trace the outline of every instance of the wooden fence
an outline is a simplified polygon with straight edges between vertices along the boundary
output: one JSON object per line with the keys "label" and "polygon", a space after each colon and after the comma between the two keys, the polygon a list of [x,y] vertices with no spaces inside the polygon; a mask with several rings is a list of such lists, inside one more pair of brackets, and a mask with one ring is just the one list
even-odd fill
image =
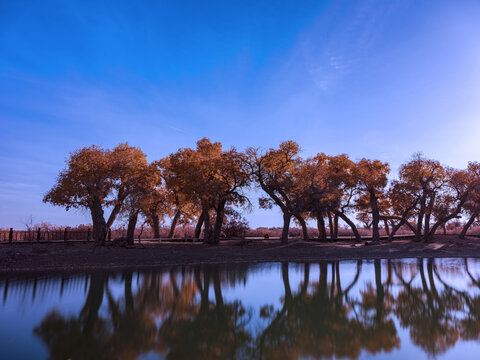
{"label": "wooden fence", "polygon": [[67,228],[63,230],[15,230],[11,229],[8,231],[0,231],[0,242],[32,242],[39,241],[37,242],[54,241],[81,240],[88,240],[91,236],[89,230],[70,230]]}
{"label": "wooden fence", "polygon": [[[40,242],[63,241],[93,241],[92,231],[90,229],[82,230],[73,230],[66,228],[62,230],[15,230],[12,228],[9,230],[0,230],[0,243]],[[125,229],[108,230],[107,240],[109,240],[127,235]]]}
{"label": "wooden fence", "polygon": [[[0,230],[0,243],[21,243],[50,242],[83,241],[93,241],[93,238],[91,229],[79,230],[73,230],[66,228],[62,230],[15,230],[12,228],[9,230]],[[114,229],[108,231],[107,237],[107,241],[120,237],[126,237],[126,229]],[[175,242],[187,242],[198,241],[198,239],[194,239],[190,237],[166,238],[162,237],[160,241]],[[337,241],[355,241],[354,235],[343,235],[337,237]],[[228,238],[231,240],[239,239],[250,240],[263,240],[265,237],[245,236],[246,237]],[[413,234],[401,234],[394,237],[397,240],[413,238]],[[371,236],[362,236],[362,240],[372,240]],[[144,238],[143,241],[158,241],[158,239]],[[269,237],[270,240],[279,240],[279,237]],[[311,241],[317,241],[316,237],[311,237]],[[387,239],[389,236],[381,236],[382,239]],[[300,237],[291,237],[292,240]],[[134,242],[138,242],[137,238],[135,238]]]}

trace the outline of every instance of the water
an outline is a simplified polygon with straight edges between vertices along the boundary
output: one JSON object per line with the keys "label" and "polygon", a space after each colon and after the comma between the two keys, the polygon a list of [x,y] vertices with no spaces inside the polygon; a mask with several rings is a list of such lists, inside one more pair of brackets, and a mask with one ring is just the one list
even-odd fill
{"label": "water", "polygon": [[330,262],[306,264],[289,263],[176,268],[152,272],[97,272],[78,275],[0,279],[0,359],[226,359],[253,359],[372,358],[405,359],[437,358],[452,359],[474,359],[480,352],[480,261],[473,259],[408,259],[402,260]]}

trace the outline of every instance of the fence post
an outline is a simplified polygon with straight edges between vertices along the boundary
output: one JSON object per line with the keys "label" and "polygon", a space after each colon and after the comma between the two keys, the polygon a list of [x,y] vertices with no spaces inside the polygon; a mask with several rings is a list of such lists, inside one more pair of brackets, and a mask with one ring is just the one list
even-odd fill
{"label": "fence post", "polygon": [[108,241],[111,241],[111,229],[108,229]]}
{"label": "fence post", "polygon": [[64,240],[66,243],[67,239],[67,228],[65,228],[64,231]]}
{"label": "fence post", "polygon": [[88,228],[87,233],[87,240],[88,242],[91,241],[91,237],[90,228]]}
{"label": "fence post", "polygon": [[13,228],[10,228],[9,235],[9,243],[12,243],[13,239]]}

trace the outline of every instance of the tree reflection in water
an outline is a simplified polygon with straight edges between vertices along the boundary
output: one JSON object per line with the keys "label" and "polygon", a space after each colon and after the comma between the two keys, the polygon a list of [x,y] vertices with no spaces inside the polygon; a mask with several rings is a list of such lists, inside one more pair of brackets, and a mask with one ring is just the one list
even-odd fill
{"label": "tree reflection in water", "polygon": [[[471,261],[458,260],[453,266],[431,259],[412,261],[358,261],[354,263],[325,262],[303,265],[283,263],[278,265],[281,276],[282,295],[273,297],[266,303],[245,304],[243,296],[223,295],[231,289],[243,289],[247,292],[254,275],[265,270],[262,266],[251,267],[246,265],[176,268],[169,271],[139,273],[125,272],[121,274],[96,272],[84,277],[74,277],[50,280],[61,284],[60,296],[67,282],[85,280],[85,300],[78,314],[68,316],[58,309],[46,314],[41,322],[34,327],[34,334],[46,345],[51,359],[135,359],[144,354],[155,354],[170,359],[283,359],[344,357],[357,358],[364,352],[372,354],[388,353],[401,348],[398,325],[408,330],[410,341],[429,356],[436,356],[446,352],[461,340],[480,340],[480,278],[472,269]],[[28,282],[3,282],[4,300],[21,286],[32,287],[33,298],[44,280],[36,280]],[[272,277],[279,276],[267,268]],[[340,272],[347,267],[346,275]]]}

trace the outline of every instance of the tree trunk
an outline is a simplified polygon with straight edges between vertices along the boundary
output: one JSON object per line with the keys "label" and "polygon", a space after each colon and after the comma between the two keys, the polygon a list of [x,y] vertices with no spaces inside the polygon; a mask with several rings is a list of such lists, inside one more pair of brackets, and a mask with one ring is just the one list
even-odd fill
{"label": "tree trunk", "polygon": [[427,211],[424,218],[424,237],[426,240],[431,229],[431,212],[430,205],[427,209]]}
{"label": "tree trunk", "polygon": [[133,312],[134,308],[134,302],[132,288],[132,275],[133,275],[131,271],[130,271],[125,274],[124,275],[124,290],[125,304],[125,308],[126,312],[131,313]]}
{"label": "tree trunk", "polygon": [[338,214],[335,214],[334,217],[334,239],[336,240],[338,237],[339,218]]}
{"label": "tree trunk", "polygon": [[424,233],[426,239],[430,231],[430,220],[434,204],[435,200],[435,194],[434,192],[431,196],[430,194],[429,200],[428,207],[427,205],[424,221]]}
{"label": "tree trunk", "polygon": [[91,275],[89,289],[86,301],[80,313],[83,320],[83,335],[88,338],[93,331],[94,325],[98,318],[98,313],[102,303],[106,278],[105,274],[101,272],[96,272]]}
{"label": "tree trunk", "polygon": [[217,207],[216,215],[213,234],[213,243],[217,244],[219,243],[221,230],[224,218],[224,214],[225,202],[223,199],[222,201],[220,201]]}
{"label": "tree trunk", "polygon": [[377,243],[380,242],[379,225],[380,217],[378,204],[378,200],[374,192],[372,190],[370,193],[370,201],[372,213],[372,238],[373,242]]}
{"label": "tree trunk", "polygon": [[293,297],[289,280],[288,262],[283,262],[282,265],[282,275],[284,286],[284,293],[285,308],[289,308],[292,303]]}
{"label": "tree trunk", "polygon": [[424,219],[424,238],[426,238],[426,236],[430,231],[430,220],[431,214],[427,213],[426,212]]}
{"label": "tree trunk", "polygon": [[389,225],[388,224],[388,220],[386,219],[385,218],[384,223],[386,234],[387,236],[390,235]]}
{"label": "tree trunk", "polygon": [[121,204],[116,204],[118,205],[115,205],[110,215],[106,224],[108,229],[110,229],[114,222],[121,209]]}
{"label": "tree trunk", "polygon": [[416,205],[418,201],[415,201],[411,206],[406,209],[403,213],[399,223],[396,225],[394,225],[393,220],[392,218],[391,222],[392,226],[392,231],[389,236],[389,242],[393,241],[393,238],[395,234],[400,228],[403,224],[405,224],[411,229],[414,234],[416,234],[416,230],[408,220],[408,215],[410,212]]}
{"label": "tree trunk", "polygon": [[200,294],[200,305],[199,314],[203,314],[204,312],[208,311],[209,305],[209,296],[210,280],[210,276],[208,271],[204,271],[203,274],[203,286],[202,284],[202,280],[200,274],[200,270],[195,270],[195,276],[198,290]]}
{"label": "tree trunk", "polygon": [[389,235],[388,240],[390,242],[392,242],[394,236],[398,230],[403,224],[405,220],[403,218],[399,223],[393,226],[392,225],[392,230]]}
{"label": "tree trunk", "polygon": [[214,272],[213,273],[213,283],[214,287],[215,301],[216,309],[220,311],[223,315],[224,304],[223,295],[222,296],[220,277],[220,273],[218,268],[215,268]]}
{"label": "tree trunk", "polygon": [[422,236],[423,220],[424,213],[421,211],[418,216],[415,232],[415,236],[414,241],[418,242],[421,241]]}
{"label": "tree trunk", "polygon": [[331,280],[330,285],[331,283],[330,290],[330,299],[334,300],[335,288],[335,277],[336,273],[335,271],[334,262],[331,262]]}
{"label": "tree trunk", "polygon": [[420,257],[417,261],[418,272],[420,273],[420,277],[422,284],[423,291],[426,296],[426,302],[427,308],[425,309],[432,310],[433,308],[433,300],[431,292],[429,290],[426,279],[424,271],[424,267],[423,262],[424,264],[424,259]]}
{"label": "tree trunk", "polygon": [[154,238],[156,239],[160,239],[159,217],[157,213],[154,209],[151,209],[150,212],[151,226],[154,233]]}
{"label": "tree trunk", "polygon": [[424,195],[421,200],[420,209],[418,216],[416,229],[415,232],[415,237],[414,241],[418,242],[420,241],[422,236],[423,220],[425,214],[425,210],[426,196]]}
{"label": "tree trunk", "polygon": [[416,234],[416,229],[408,220],[407,222],[406,220],[405,225],[407,225],[414,234]]}
{"label": "tree trunk", "polygon": [[178,209],[175,213],[174,217],[173,217],[170,229],[168,236],[168,238],[173,238],[174,236],[175,229],[179,218],[181,213]]}
{"label": "tree trunk", "polygon": [[425,239],[426,241],[430,241],[433,237],[435,233],[438,228],[439,227],[450,220],[456,217],[460,212],[462,208],[464,202],[460,202],[457,206],[456,210],[451,214],[441,219],[434,224],[429,233],[425,235]]}
{"label": "tree trunk", "polygon": [[430,286],[431,291],[434,297],[437,302],[443,301],[439,299],[439,296],[438,291],[435,284],[433,268],[434,266],[434,258],[429,258],[427,261],[427,272],[429,280]]}
{"label": "tree trunk", "polygon": [[380,324],[383,317],[384,299],[384,290],[383,285],[381,279],[382,275],[381,274],[381,263],[379,259],[375,259],[374,262],[375,271],[376,293],[377,297],[376,298],[376,317],[375,317],[377,324]]}
{"label": "tree trunk", "polygon": [[471,216],[467,222],[464,226],[460,234],[460,238],[463,239],[464,239],[469,228],[473,223],[475,221],[476,215],[476,214],[472,215]]}
{"label": "tree trunk", "polygon": [[284,213],[283,216],[284,223],[282,232],[281,239],[282,244],[287,244],[288,242],[289,229],[291,217],[292,215],[288,213]]}
{"label": "tree trunk", "polygon": [[398,224],[392,227],[392,230],[389,235],[388,241],[391,242],[393,241],[393,238],[398,230],[400,229],[402,225],[403,225],[408,221],[404,218],[402,218]]}
{"label": "tree trunk", "polygon": [[323,217],[322,214],[318,214],[320,215],[317,215],[317,223],[318,233],[319,231],[318,239],[322,241],[326,241],[326,235],[325,222]]}
{"label": "tree trunk", "polygon": [[339,261],[335,261],[335,266],[336,280],[337,296],[339,296],[341,298],[343,294],[341,283],[340,270],[340,266]]}
{"label": "tree trunk", "polygon": [[201,229],[204,222],[205,213],[206,212],[202,211],[198,219],[195,229],[194,235],[194,239],[199,239],[201,233]]}
{"label": "tree trunk", "polygon": [[308,235],[308,231],[305,220],[303,218],[301,215],[295,215],[295,216],[299,222],[302,228],[303,238],[304,241],[308,241],[309,239]]}
{"label": "tree trunk", "polygon": [[306,263],[304,267],[304,276],[303,283],[301,287],[300,294],[302,298],[306,293],[308,289],[309,282],[310,268],[310,264],[308,263]]}
{"label": "tree trunk", "polygon": [[138,217],[138,211],[133,211],[129,216],[127,230],[127,241],[129,245],[133,245],[134,241],[134,234]]}
{"label": "tree trunk", "polygon": [[210,215],[208,211],[206,210],[204,210],[205,215],[204,218],[204,243],[210,243],[210,235],[211,237],[210,230]]}
{"label": "tree trunk", "polygon": [[336,214],[350,226],[355,236],[357,242],[361,242],[362,240],[360,235],[355,225],[347,216],[342,213],[337,211]]}
{"label": "tree trunk", "polygon": [[335,237],[334,234],[334,229],[332,215],[330,211],[326,212],[328,213],[329,229],[330,235],[330,241],[333,241]]}
{"label": "tree trunk", "polygon": [[92,206],[90,207],[92,219],[93,227],[93,238],[97,244],[104,244],[107,234],[107,226],[104,217],[104,212],[100,200],[94,197]]}

